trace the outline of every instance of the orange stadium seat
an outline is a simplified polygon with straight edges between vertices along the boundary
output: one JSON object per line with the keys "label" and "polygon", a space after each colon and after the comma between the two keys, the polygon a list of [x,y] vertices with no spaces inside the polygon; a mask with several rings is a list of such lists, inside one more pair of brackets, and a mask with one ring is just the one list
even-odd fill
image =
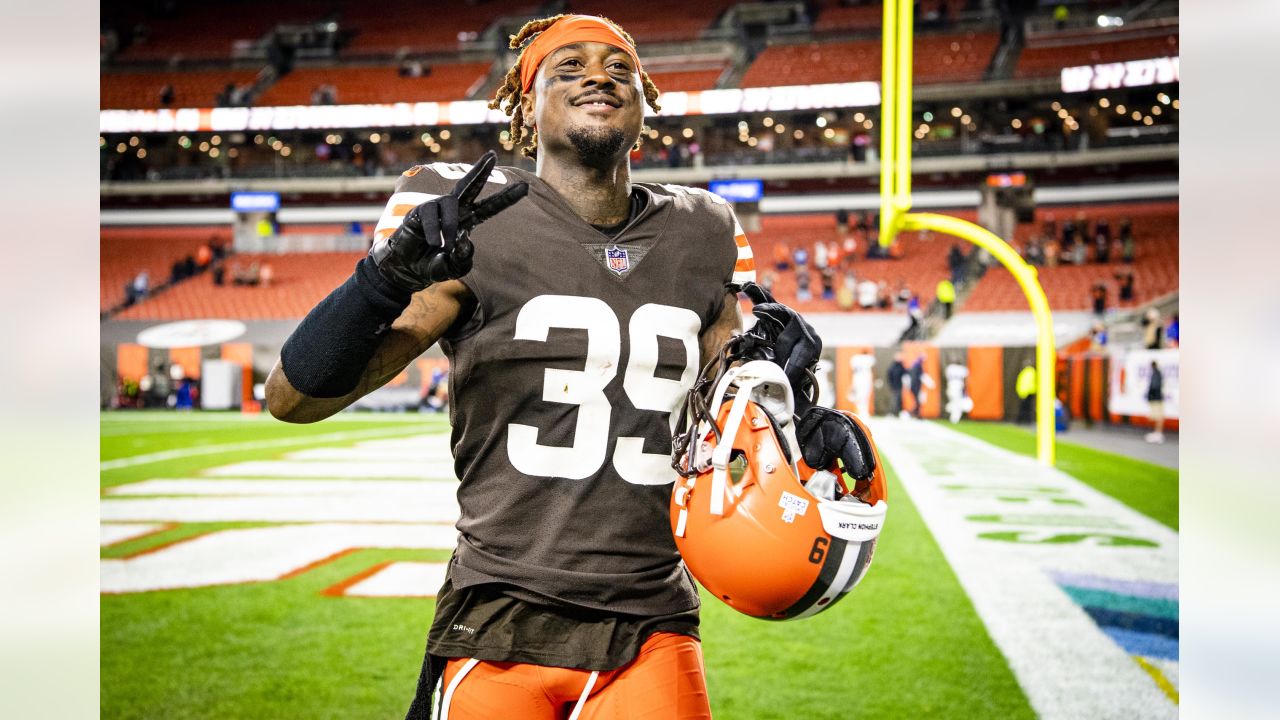
{"label": "orange stadium seat", "polygon": [[356,32],[344,55],[389,55],[405,49],[411,52],[432,52],[453,51],[459,49],[460,35],[481,34],[495,20],[503,15],[534,14],[539,3],[534,0],[490,0],[485,2],[441,4],[422,2],[418,0],[387,0],[374,3],[348,3],[343,6],[339,20],[341,27]]}
{"label": "orange stadium seat", "polygon": [[[365,254],[361,252],[341,252],[337,253],[308,253],[255,255],[251,254],[236,254],[227,259],[228,269],[225,285],[215,286],[210,274],[206,272],[180,284],[146,301],[128,308],[115,317],[121,320],[167,320],[217,318],[232,318],[250,320],[300,319],[322,299],[350,275],[356,263]],[[246,267],[254,262],[269,263],[275,273],[270,286],[236,286],[231,283],[231,263],[237,263]]]}
{"label": "orange stadium seat", "polygon": [[1179,35],[1175,30],[1167,35],[1152,37],[1111,39],[1105,34],[1075,37],[1068,41],[1047,41],[1042,45],[1025,47],[1019,59],[1015,71],[1015,77],[1037,77],[1058,75],[1063,68],[1161,57],[1170,57],[1179,55]]}
{"label": "orange stadium seat", "polygon": [[714,89],[718,80],[724,71],[724,67],[716,69],[698,70],[650,73],[650,78],[661,92],[698,91]]}
{"label": "orange stadium seat", "polygon": [[694,40],[727,9],[739,0],[703,0],[697,3],[686,0],[650,0],[643,2],[624,4],[602,0],[571,0],[568,12],[605,16],[617,23],[633,37],[637,44]]}
{"label": "orange stadium seat", "polygon": [[235,41],[258,41],[279,23],[316,21],[328,10],[328,5],[300,0],[277,0],[272,2],[210,3],[178,3],[171,17],[141,19],[145,31],[144,36],[122,51],[119,58],[131,60],[161,60],[179,56],[189,59],[206,59],[229,58]]}
{"label": "orange stadium seat", "polygon": [[[880,80],[881,74],[881,40],[864,40],[844,42],[810,43],[791,45],[772,45],[759,55],[746,73],[741,84],[745,87],[831,83]],[[998,36],[994,32],[982,33],[967,32],[957,34],[925,35],[915,38],[914,74],[917,83],[968,82],[981,80],[998,44]]]}
{"label": "orange stadium seat", "polygon": [[310,105],[313,91],[320,85],[331,84],[336,88],[338,104],[353,104],[463,100],[486,76],[490,67],[490,62],[474,62],[430,65],[430,74],[422,77],[401,77],[397,67],[389,65],[357,67],[299,68],[284,76],[257,99],[256,104],[261,106],[282,105]]}
{"label": "orange stadium seat", "polygon": [[258,70],[215,70],[207,71],[173,72],[101,73],[100,78],[100,109],[147,109],[160,107],[159,96],[161,89],[167,84],[173,87],[174,99],[170,106],[174,108],[195,107],[214,107],[216,95],[222,91],[228,83],[244,86],[254,84]]}
{"label": "orange stadium seat", "polygon": [[[1083,211],[1091,226],[1100,218],[1108,218],[1112,231],[1113,245],[1111,253],[1112,262],[1102,264],[1092,263],[1093,252],[1090,246],[1087,264],[1038,268],[1038,274],[1051,308],[1056,311],[1081,311],[1091,309],[1090,289],[1100,281],[1108,287],[1108,307],[1130,307],[1148,302],[1178,289],[1178,204],[1174,202],[1040,208],[1036,212],[1036,223],[1020,225],[1015,236],[1014,245],[1021,247],[1038,232],[1045,219],[1053,214],[1060,228],[1064,221]],[[986,273],[962,306],[963,311],[1027,310],[1027,302],[1019,286],[1008,272],[998,265]],[[1131,219],[1135,242],[1135,262],[1130,266],[1120,261],[1117,237],[1119,222],[1124,216]],[[1133,270],[1135,298],[1132,303],[1119,303],[1115,273],[1124,270]]]}
{"label": "orange stadium seat", "polygon": [[230,230],[225,227],[102,227],[100,231],[100,310],[105,311],[115,307],[125,300],[125,284],[132,281],[144,268],[148,273],[151,288],[155,288],[168,280],[174,262],[188,255],[194,256],[200,246],[212,241],[228,245],[231,240]]}

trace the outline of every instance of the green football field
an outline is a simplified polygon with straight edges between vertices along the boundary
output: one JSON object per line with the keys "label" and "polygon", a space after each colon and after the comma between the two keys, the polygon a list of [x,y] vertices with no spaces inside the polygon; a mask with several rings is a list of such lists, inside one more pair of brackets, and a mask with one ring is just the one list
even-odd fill
{"label": "green football field", "polygon": [[[445,561],[448,550],[369,548],[350,551],[279,580],[101,596],[101,706],[103,718],[395,718],[403,715],[413,692],[434,603],[425,598],[332,596],[323,592],[389,560]],[[741,616],[709,597],[703,603],[703,642],[713,709],[718,718],[837,718],[870,717],[1020,718],[1034,715],[1029,702],[894,472],[889,470],[891,512],[870,573],[854,594],[829,611],[803,622],[769,623]],[[449,431],[443,417],[418,415],[342,416],[311,426],[290,426],[268,418],[218,414],[118,413],[101,416],[104,505],[108,489],[159,478],[199,478],[211,468],[249,461],[278,459],[309,448],[348,447],[371,440]],[[218,530],[274,524],[212,519],[170,523],[149,534],[104,545],[102,558],[133,558]],[[1144,513],[1176,528],[1176,477],[1175,473],[1113,495]],[[1107,493],[1107,477],[1133,476],[1137,470],[1124,459],[1091,451],[1075,461]],[[1017,446],[1017,435],[989,439]],[[1070,470],[1072,451],[1063,451],[1064,469]],[[965,428],[980,437],[989,430],[982,426]]]}

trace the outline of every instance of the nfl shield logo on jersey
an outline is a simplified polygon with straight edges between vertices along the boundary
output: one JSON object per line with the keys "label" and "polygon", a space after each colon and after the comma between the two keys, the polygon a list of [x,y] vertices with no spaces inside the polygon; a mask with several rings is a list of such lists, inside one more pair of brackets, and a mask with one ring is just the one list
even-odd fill
{"label": "nfl shield logo on jersey", "polygon": [[629,260],[627,250],[615,246],[606,250],[606,255],[607,267],[614,272],[619,275],[623,274],[629,270]]}

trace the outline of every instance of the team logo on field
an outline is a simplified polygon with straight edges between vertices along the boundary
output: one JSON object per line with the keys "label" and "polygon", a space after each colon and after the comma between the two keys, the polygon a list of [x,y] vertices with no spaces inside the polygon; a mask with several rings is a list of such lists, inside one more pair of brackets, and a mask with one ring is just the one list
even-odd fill
{"label": "team logo on field", "polygon": [[619,275],[623,274],[629,270],[629,263],[628,250],[615,246],[606,250],[606,264],[609,269]]}

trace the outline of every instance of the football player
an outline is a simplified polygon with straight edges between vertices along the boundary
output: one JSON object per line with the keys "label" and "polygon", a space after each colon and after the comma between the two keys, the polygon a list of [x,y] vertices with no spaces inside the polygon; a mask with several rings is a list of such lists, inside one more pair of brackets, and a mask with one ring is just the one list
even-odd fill
{"label": "football player", "polygon": [[[670,526],[672,416],[705,363],[742,327],[736,293],[755,276],[751,250],[728,204],[704,190],[630,181],[628,155],[642,132],[645,106],[657,110],[658,91],[643,70],[632,37],[603,17],[564,15],[528,22],[510,41],[520,54],[491,105],[510,113],[512,137],[536,163],[536,172],[496,166],[492,152],[474,166],[435,164],[413,167],[399,178],[369,252],[349,279],[312,310],[289,338],[267,382],[267,404],[275,418],[314,423],[389,381],[430,345],[439,343],[450,361],[452,443],[459,484],[458,544],[439,595],[411,717],[430,717],[437,686],[440,718],[704,718],[710,715],[698,635],[698,593],[675,548]],[[755,288],[757,322],[749,342],[785,368],[801,393],[821,343],[798,315]],[[814,417],[809,445],[827,452],[859,452],[848,427]]]}

